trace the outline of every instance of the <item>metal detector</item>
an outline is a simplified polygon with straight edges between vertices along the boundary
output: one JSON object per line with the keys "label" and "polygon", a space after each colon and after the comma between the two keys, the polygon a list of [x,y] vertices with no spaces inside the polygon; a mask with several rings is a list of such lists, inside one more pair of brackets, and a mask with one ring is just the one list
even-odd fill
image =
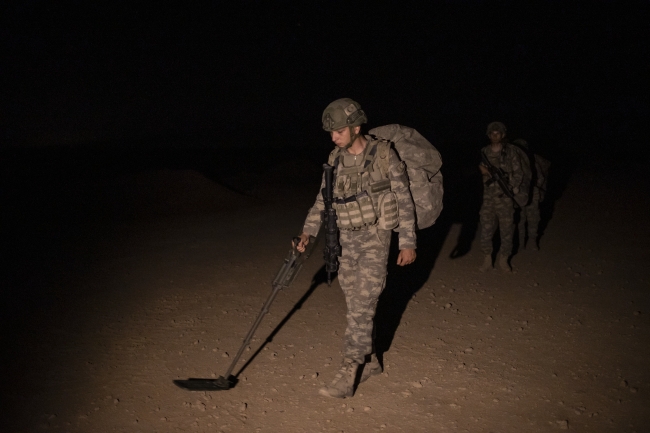
{"label": "metal detector", "polygon": [[295,278],[317,242],[312,238],[305,252],[301,254],[296,248],[301,239],[298,236],[293,239],[293,246],[284,260],[283,264],[272,282],[272,290],[233,360],[224,376],[220,376],[216,379],[200,378],[191,378],[184,380],[173,380],[174,384],[181,388],[191,391],[212,391],[227,390],[235,386],[237,382],[237,378],[231,375],[232,371],[239,360],[243,352],[250,342],[255,332],[279,291],[288,287]]}

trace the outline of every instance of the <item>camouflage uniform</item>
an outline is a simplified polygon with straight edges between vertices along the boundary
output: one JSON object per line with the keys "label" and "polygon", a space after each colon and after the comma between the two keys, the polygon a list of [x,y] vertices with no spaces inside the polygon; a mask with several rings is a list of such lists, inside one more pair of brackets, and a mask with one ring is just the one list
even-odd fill
{"label": "camouflage uniform", "polygon": [[547,182],[547,174],[549,161],[536,154],[534,156],[536,175],[536,181],[532,191],[532,198],[530,204],[521,208],[519,226],[519,243],[523,248],[526,232],[526,225],[527,223],[528,240],[533,242],[533,249],[537,248],[536,242],[538,234],[538,227],[541,219],[539,202],[543,201]]}
{"label": "camouflage uniform", "polygon": [[[352,230],[340,230],[340,243],[343,251],[340,259],[339,282],[346,298],[347,310],[347,325],[343,345],[344,358],[362,365],[367,355],[373,353],[373,321],[378,299],[385,286],[387,262],[392,230],[383,230],[374,225]],[[389,150],[389,175],[391,191],[395,193],[398,202],[399,224],[395,230],[399,233],[399,249],[416,249],[414,206],[405,169],[394,150]],[[318,193],[314,206],[309,211],[302,231],[312,236],[317,236],[321,223],[321,212],[324,208],[322,193]],[[371,146],[375,140],[370,136],[365,136],[368,141],[367,147]],[[323,178],[321,189],[325,186]]]}
{"label": "camouflage uniform", "polygon": [[[500,253],[507,258],[512,252],[514,229],[514,207],[512,199],[507,196],[495,181],[488,185],[484,183],[490,178],[483,174],[483,202],[480,212],[481,231],[480,240],[481,251],[486,255],[490,255],[493,249],[492,240],[497,227],[500,231],[501,241]],[[503,142],[503,149],[498,153],[492,152],[490,144],[482,149],[492,166],[503,170],[508,176],[508,183],[514,189],[521,185],[523,174],[520,159],[511,145]]]}

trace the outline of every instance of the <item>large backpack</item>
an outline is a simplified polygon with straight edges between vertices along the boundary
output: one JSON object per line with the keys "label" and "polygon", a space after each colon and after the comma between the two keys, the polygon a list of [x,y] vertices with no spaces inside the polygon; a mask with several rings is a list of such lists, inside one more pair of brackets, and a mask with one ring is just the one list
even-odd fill
{"label": "large backpack", "polygon": [[[415,129],[397,124],[392,124],[370,129],[369,135],[392,142],[400,159],[405,162],[409,179],[409,187],[415,204],[416,218],[416,229],[422,229],[432,226],[442,211],[443,205],[443,177],[441,171],[442,162],[440,154],[432,144],[419,133]],[[383,166],[382,170],[387,173],[389,168]],[[386,158],[385,165],[389,164]]]}

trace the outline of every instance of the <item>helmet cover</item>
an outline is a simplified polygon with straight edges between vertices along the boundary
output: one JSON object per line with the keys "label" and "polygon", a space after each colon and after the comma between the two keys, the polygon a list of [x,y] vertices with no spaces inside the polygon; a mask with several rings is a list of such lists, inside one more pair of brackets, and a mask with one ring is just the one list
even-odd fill
{"label": "helmet cover", "polygon": [[487,134],[489,135],[492,131],[497,131],[503,134],[507,133],[506,132],[506,127],[503,123],[499,122],[492,122],[488,125],[486,133]]}
{"label": "helmet cover", "polygon": [[360,104],[349,98],[343,98],[334,101],[327,106],[323,113],[322,118],[323,129],[329,132],[340,129],[344,127],[352,127],[367,123],[367,117],[365,113],[361,108]]}

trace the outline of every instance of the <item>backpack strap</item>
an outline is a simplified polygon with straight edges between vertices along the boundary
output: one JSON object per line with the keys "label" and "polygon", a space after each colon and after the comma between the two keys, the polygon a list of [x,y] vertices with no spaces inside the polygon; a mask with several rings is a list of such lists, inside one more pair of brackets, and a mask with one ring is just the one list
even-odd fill
{"label": "backpack strap", "polygon": [[378,145],[375,143],[370,142],[369,146],[371,147],[367,150],[363,166],[364,170],[372,172],[373,170],[372,164],[374,160],[378,150]]}
{"label": "backpack strap", "polygon": [[378,166],[383,177],[388,178],[389,176],[389,154],[391,142],[383,139],[379,139],[376,147],[377,151],[377,158]]}

